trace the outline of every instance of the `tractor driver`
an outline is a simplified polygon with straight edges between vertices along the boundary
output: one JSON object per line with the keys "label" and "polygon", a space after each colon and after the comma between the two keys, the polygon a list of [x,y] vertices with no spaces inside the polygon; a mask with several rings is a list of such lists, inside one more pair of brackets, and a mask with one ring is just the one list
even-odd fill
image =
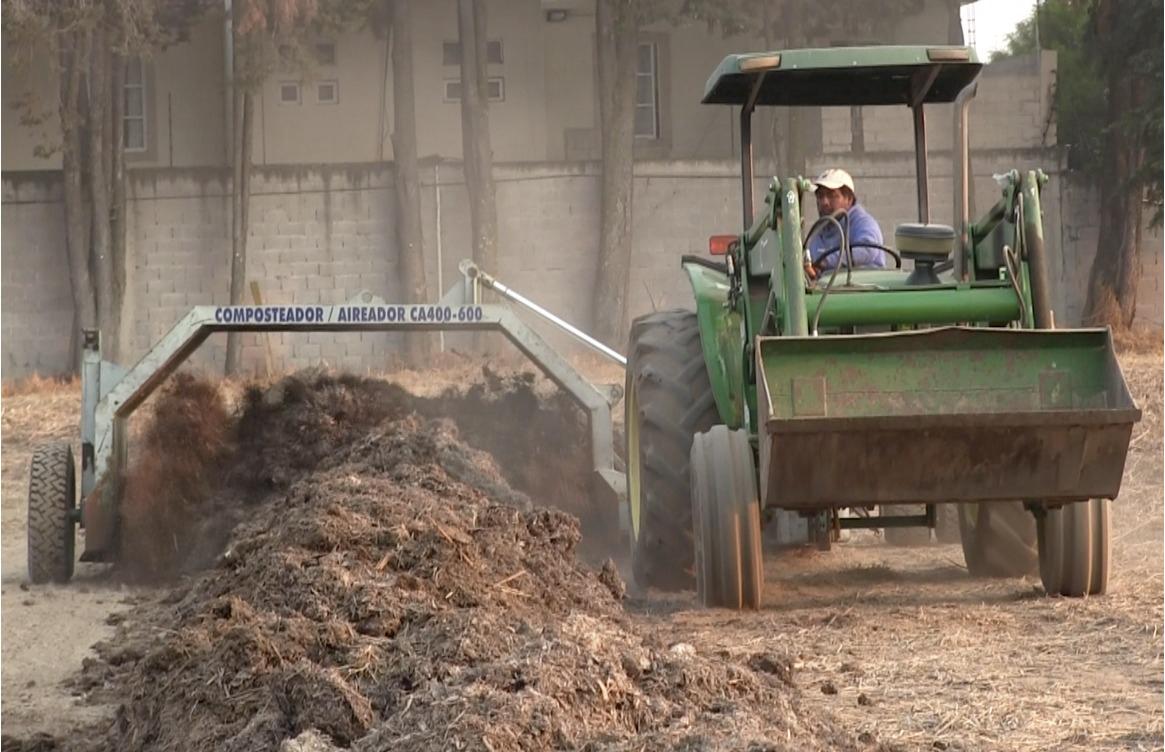
{"label": "tractor driver", "polygon": [[[826,170],[813,181],[818,212],[821,217],[833,215],[844,229],[855,267],[884,267],[883,237],[879,224],[857,201],[852,176],[843,169],[832,168]],[[806,272],[811,279],[848,262],[841,248],[842,244],[837,225],[828,222],[809,239]]]}

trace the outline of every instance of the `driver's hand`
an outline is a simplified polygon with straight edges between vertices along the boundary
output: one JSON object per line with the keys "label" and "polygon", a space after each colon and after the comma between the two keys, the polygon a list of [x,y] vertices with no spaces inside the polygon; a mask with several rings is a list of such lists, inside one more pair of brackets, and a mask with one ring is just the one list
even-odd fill
{"label": "driver's hand", "polygon": [[806,261],[804,264],[804,268],[806,276],[810,279],[814,280],[818,278],[818,272],[811,262]]}

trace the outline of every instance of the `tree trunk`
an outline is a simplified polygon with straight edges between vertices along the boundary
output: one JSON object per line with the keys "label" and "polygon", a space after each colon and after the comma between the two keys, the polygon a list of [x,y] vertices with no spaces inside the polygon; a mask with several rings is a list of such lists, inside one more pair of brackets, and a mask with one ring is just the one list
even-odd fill
{"label": "tree trunk", "polygon": [[[405,302],[424,302],[428,299],[423,248],[417,148],[410,0],[393,0],[392,5],[392,49],[394,120],[392,137],[395,180],[397,236]],[[412,366],[421,363],[430,352],[430,336],[422,333],[413,333],[405,337],[405,358]]]}
{"label": "tree trunk", "polygon": [[116,293],[115,272],[110,229],[111,212],[110,177],[111,162],[110,153],[110,85],[111,59],[106,32],[99,28],[93,31],[89,60],[88,157],[87,176],[91,210],[91,257],[95,274],[98,318],[103,356],[114,362],[119,361],[120,343],[120,301]]}
{"label": "tree trunk", "polygon": [[[469,203],[474,262],[490,274],[497,274],[497,223],[495,189],[492,177],[492,153],[488,115],[488,94],[486,70],[486,23],[484,2],[480,0],[458,0],[458,28],[461,53],[461,104],[464,168]],[[484,354],[492,352],[487,339],[479,335],[475,340],[475,349]]]}
{"label": "tree trunk", "polygon": [[470,204],[474,254],[474,260],[489,273],[497,273],[497,225],[495,191],[492,175],[492,157],[488,113],[488,95],[486,71],[486,52],[485,9],[481,0],[458,0],[458,27],[462,53],[461,58],[462,97],[461,102],[464,168]]}
{"label": "tree trunk", "polygon": [[[755,151],[758,159],[767,159],[771,162],[769,168],[775,176],[780,176],[787,172],[784,168],[784,152],[789,126],[788,107],[759,107],[754,113],[753,134],[767,134],[767,138],[763,139],[756,138]],[[765,51],[772,51],[778,49],[779,45],[774,35],[776,29],[773,16],[774,4],[768,0],[760,0],[760,13],[762,21],[762,38]],[[734,129],[739,128],[739,118],[732,118],[729,125]],[[739,115],[739,110],[734,108],[730,111],[735,115]],[[735,135],[732,142],[735,143]]]}
{"label": "tree trunk", "polygon": [[[1097,250],[1091,269],[1083,318],[1085,325],[1110,326],[1115,330],[1125,330],[1133,324],[1136,310],[1137,280],[1140,274],[1139,251],[1142,220],[1141,186],[1135,178],[1143,160],[1140,129],[1131,127],[1125,120],[1144,104],[1144,86],[1122,66],[1112,65],[1107,75],[1107,110],[1109,117],[1104,143],[1104,163],[1107,167],[1100,175],[1100,221]],[[1095,18],[1098,36],[1103,39],[1115,26],[1122,3],[1114,1],[1099,3]]]}
{"label": "tree trunk", "polygon": [[961,9],[963,4],[961,0],[947,0],[948,24],[947,37],[948,35],[947,44],[961,46],[965,44],[964,35],[961,18]]}
{"label": "tree trunk", "polygon": [[[124,151],[124,78],[126,61],[122,55],[113,54],[111,66],[111,124],[109,141],[111,188],[110,247],[113,266],[113,294],[118,314],[119,324],[124,317],[127,257],[126,234],[127,230],[126,215],[126,181]],[[128,354],[127,344],[119,340],[119,355],[123,357]]]}
{"label": "tree trunk", "polygon": [[[79,342],[78,330],[97,328],[96,296],[90,271],[89,242],[89,223],[84,191],[82,134],[84,123],[82,103],[82,89],[83,73],[89,63],[80,31],[65,34],[63,41],[59,107],[63,147],[62,152],[63,198],[66,227],[66,240],[68,269],[74,307],[74,345]],[[75,345],[71,354],[73,370],[79,369],[81,352]]]}
{"label": "tree trunk", "polygon": [[[812,138],[812,128],[820,116],[817,108],[799,107],[789,107],[788,112],[788,128],[785,144],[783,171],[785,176],[805,176]],[[807,4],[799,2],[786,3],[784,15],[786,27],[789,31],[786,43],[789,48],[799,48],[808,46],[805,31],[807,20]]]}
{"label": "tree trunk", "polygon": [[[234,124],[232,136],[232,163],[233,173],[231,247],[230,305],[241,305],[244,301],[246,273],[247,236],[248,232],[251,165],[253,98],[242,86],[240,77],[235,75]],[[242,344],[241,333],[231,331],[228,335],[225,365],[225,375],[232,376],[239,374],[242,366],[241,350]],[[236,74],[239,59],[236,54]]]}
{"label": "tree trunk", "polygon": [[609,344],[622,343],[627,325],[632,245],[632,205],[634,154],[634,105],[637,40],[636,3],[632,0],[598,0],[596,7],[596,41],[597,47],[602,168],[599,249],[593,300],[593,317],[595,337]]}
{"label": "tree trunk", "polygon": [[[771,160],[775,170],[778,166],[780,159],[778,135],[779,127],[779,109],[775,107],[762,108],[762,118],[755,132],[768,134],[766,138],[756,151],[757,155]],[[761,1],[760,5],[761,27],[761,37],[764,51],[770,51],[774,49],[772,9],[772,3]]]}
{"label": "tree trunk", "polygon": [[1084,324],[1092,326],[1110,326],[1115,330],[1125,330],[1133,324],[1136,310],[1137,280],[1140,274],[1138,254],[1142,221],[1142,204],[1139,185],[1132,180],[1140,163],[1139,155],[1141,150],[1137,134],[1121,123],[1122,117],[1134,108],[1137,84],[1126,75],[1111,75],[1108,82],[1108,110],[1112,118],[1105,137],[1105,164],[1109,167],[1100,174],[1100,221],[1097,249],[1090,272],[1087,297],[1083,316]]}

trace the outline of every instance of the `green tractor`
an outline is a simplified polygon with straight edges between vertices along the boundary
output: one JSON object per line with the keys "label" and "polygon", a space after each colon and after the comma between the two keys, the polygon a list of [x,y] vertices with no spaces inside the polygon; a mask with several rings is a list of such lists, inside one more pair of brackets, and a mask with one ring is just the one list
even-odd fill
{"label": "green tractor", "polygon": [[[1110,558],[1109,502],[1119,490],[1133,424],[1141,417],[1122,377],[1108,329],[1054,329],[1039,197],[1046,178],[1040,171],[1002,175],[1000,200],[975,222],[969,216],[967,112],[982,67],[970,47],[934,46],[815,49],[730,55],[708,80],[703,102],[740,107],[743,231],[722,244],[723,259],[684,256],[697,310],[658,312],[635,320],[631,328],[625,393],[629,523],[634,577],[642,587],[696,589],[705,607],[759,608],[763,588],[762,521],[772,523],[778,543],[816,542],[826,548],[841,528],[935,525],[936,505],[957,503],[959,536],[971,576],[1040,575],[1047,593],[1081,597],[1106,592]],[[773,179],[759,211],[754,211],[751,119],[756,106],[907,106],[913,115],[919,221],[896,226],[892,248],[883,248],[894,268],[862,268],[849,262],[813,280],[806,269],[801,202],[810,185],[802,178]],[[924,107],[934,103],[955,103],[954,227],[930,223]],[[925,506],[926,514],[886,516],[899,505]],[[883,516],[840,516],[841,509],[874,510]],[[842,231],[839,253],[855,259]]]}

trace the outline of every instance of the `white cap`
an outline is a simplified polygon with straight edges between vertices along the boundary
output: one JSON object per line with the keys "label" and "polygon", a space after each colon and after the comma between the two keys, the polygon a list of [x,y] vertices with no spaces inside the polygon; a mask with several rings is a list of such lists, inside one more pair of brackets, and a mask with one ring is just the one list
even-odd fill
{"label": "white cap", "polygon": [[818,187],[822,187],[830,189],[838,189],[844,186],[854,191],[854,183],[850,174],[844,170],[837,168],[832,168],[826,170],[811,182],[815,189]]}

